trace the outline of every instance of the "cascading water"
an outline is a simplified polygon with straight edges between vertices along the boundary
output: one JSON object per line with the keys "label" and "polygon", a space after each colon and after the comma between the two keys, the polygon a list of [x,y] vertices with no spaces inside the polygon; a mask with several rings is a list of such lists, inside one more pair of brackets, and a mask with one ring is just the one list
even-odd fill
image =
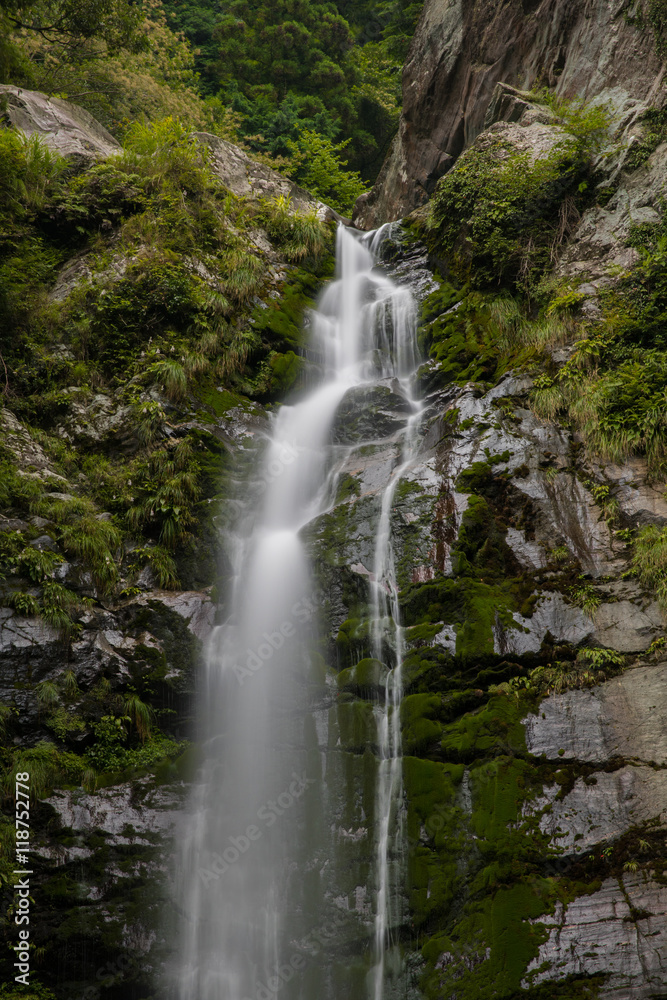
{"label": "cascading water", "polygon": [[[265,496],[244,539],[238,536],[229,619],[215,633],[209,649],[204,710],[205,759],[183,842],[179,895],[182,916],[180,961],[174,995],[180,1000],[378,1000],[403,996],[400,953],[394,936],[403,922],[404,837],[400,715],[403,647],[391,523],[395,491],[415,452],[420,412],[409,387],[416,367],[414,301],[409,289],[397,286],[373,265],[388,229],[361,238],[339,227],[337,247],[337,278],[325,291],[312,321],[313,346],[324,357],[323,383],[302,400],[278,411],[260,475]],[[377,726],[374,801],[360,807],[357,794],[344,795],[350,769],[313,692],[325,690],[331,702],[321,650],[315,585],[304,542],[306,530],[333,507],[340,476],[354,458],[355,446],[334,445],[331,428],[346,396],[387,384],[403,401],[403,425],[389,436],[395,467],[377,494],[375,541],[368,607],[369,655],[386,664],[384,691],[373,709]],[[355,844],[364,838],[364,823],[368,828],[368,860]]]}

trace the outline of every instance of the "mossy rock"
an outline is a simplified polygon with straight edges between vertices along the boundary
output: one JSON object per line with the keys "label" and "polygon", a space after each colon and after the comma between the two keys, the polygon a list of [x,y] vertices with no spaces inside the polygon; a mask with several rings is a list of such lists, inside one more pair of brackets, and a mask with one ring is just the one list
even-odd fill
{"label": "mossy rock", "polygon": [[401,704],[401,718],[403,745],[404,753],[411,755],[426,754],[429,748],[437,747],[442,737],[442,725],[439,720],[442,703],[442,699],[438,695],[426,694],[413,694],[404,697]]}
{"label": "mossy rock", "polygon": [[387,667],[377,659],[365,658],[353,667],[346,668],[337,675],[337,684],[340,690],[351,692],[363,698],[377,698],[385,689],[387,673]]}
{"label": "mossy rock", "polygon": [[441,740],[441,750],[448,760],[470,760],[481,755],[501,752],[526,753],[525,728],[521,723],[522,711],[516,701],[508,696],[497,695],[490,698],[486,705],[476,712],[469,713],[446,727]]}
{"label": "mossy rock", "polygon": [[341,698],[336,706],[337,722],[340,735],[341,748],[363,754],[364,748],[377,746],[378,740],[377,724],[372,704],[368,702],[356,699],[349,701],[345,701]]}

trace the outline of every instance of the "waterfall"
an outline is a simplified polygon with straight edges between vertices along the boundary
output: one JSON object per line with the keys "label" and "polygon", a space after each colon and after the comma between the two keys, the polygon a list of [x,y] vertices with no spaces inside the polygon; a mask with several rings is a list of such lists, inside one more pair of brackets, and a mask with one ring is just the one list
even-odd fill
{"label": "waterfall", "polygon": [[[177,892],[182,916],[179,963],[168,994],[180,1000],[386,1000],[397,995],[395,967],[401,956],[395,934],[403,921],[404,827],[400,716],[403,646],[391,521],[395,491],[416,450],[421,411],[410,390],[416,366],[414,298],[408,288],[397,285],[375,265],[389,227],[361,237],[340,226],[337,237],[337,272],[312,317],[312,349],[323,358],[324,374],[320,385],[292,405],[283,405],[275,416],[259,472],[263,498],[253,513],[250,499],[242,520],[253,529],[238,532],[227,621],[216,630],[209,645],[203,702],[204,760],[183,833]],[[377,495],[374,556],[368,575],[368,655],[386,664],[383,693],[372,708],[377,727],[374,803],[366,808],[344,802],[345,755],[329,732],[325,708],[316,706],[312,692],[325,689],[332,702],[331,670],[322,681],[322,625],[315,578],[303,540],[306,529],[334,508],[338,482],[355,454],[356,444],[336,445],[331,431],[344,400],[382,385],[403,399],[403,423],[388,439],[395,454],[394,467]],[[341,830],[344,811],[369,825],[367,862],[354,846],[365,834]]]}

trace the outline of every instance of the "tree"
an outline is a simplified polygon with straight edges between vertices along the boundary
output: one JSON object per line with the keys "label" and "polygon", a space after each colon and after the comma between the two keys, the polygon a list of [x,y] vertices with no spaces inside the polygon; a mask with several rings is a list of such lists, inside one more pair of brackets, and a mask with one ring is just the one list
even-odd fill
{"label": "tree", "polygon": [[144,18],[142,7],[129,0],[0,0],[0,13],[6,25],[12,30],[19,30],[39,35],[48,42],[57,43],[65,49],[77,48],[81,43],[93,38],[104,42],[111,53],[126,49],[136,51],[145,47],[146,43],[139,30]]}

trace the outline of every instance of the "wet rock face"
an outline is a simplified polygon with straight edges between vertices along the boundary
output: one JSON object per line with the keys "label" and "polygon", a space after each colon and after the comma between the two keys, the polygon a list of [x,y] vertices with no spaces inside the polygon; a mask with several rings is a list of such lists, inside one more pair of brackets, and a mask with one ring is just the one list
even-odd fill
{"label": "wet rock face", "polygon": [[[425,5],[403,72],[403,109],[398,134],[374,188],[356,202],[355,223],[365,229],[404,216],[427,201],[440,177],[449,170],[457,158],[482,130],[496,84],[502,82],[527,90],[544,83],[566,97],[598,98],[611,103],[622,121],[630,121],[655,94],[663,71],[650,31],[641,31],[623,18],[628,5],[622,0],[547,0],[498,4],[470,3],[459,0],[429,0]],[[516,121],[517,104],[507,101],[494,112],[505,121]]]}
{"label": "wet rock face", "polygon": [[406,414],[411,411],[411,406],[400,391],[397,380],[393,380],[394,384],[378,385],[372,388],[351,389],[345,396],[337,410],[332,429],[332,438],[336,444],[351,444],[387,438],[397,433],[404,427]]}

